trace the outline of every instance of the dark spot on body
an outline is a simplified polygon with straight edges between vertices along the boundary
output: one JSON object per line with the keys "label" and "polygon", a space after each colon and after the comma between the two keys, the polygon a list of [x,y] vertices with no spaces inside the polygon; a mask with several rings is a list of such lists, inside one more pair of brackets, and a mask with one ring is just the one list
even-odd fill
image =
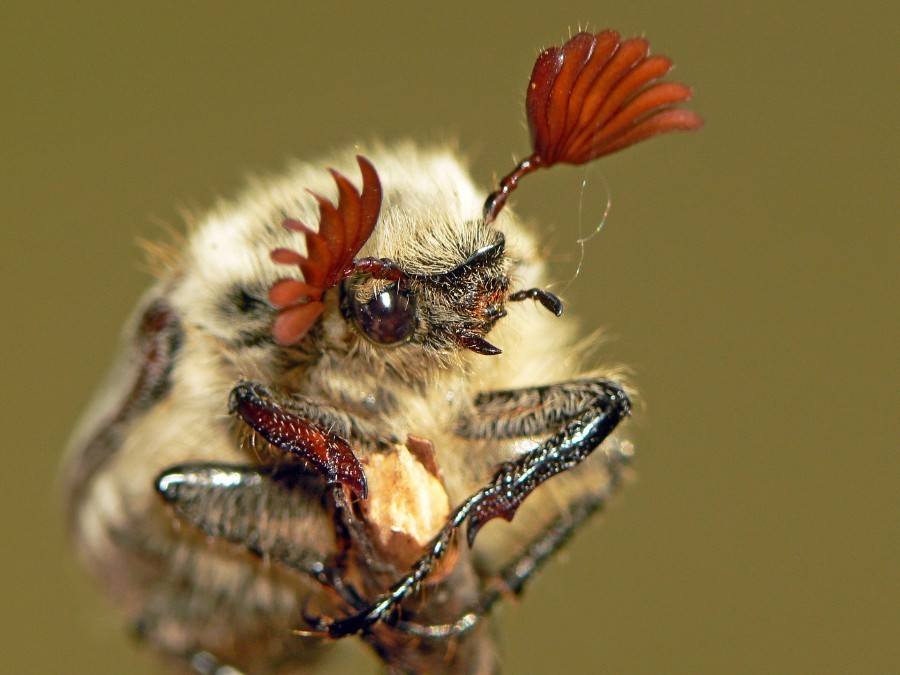
{"label": "dark spot on body", "polygon": [[270,308],[268,303],[263,299],[262,295],[257,295],[242,286],[236,286],[226,295],[225,306],[226,312],[230,313],[236,311],[242,314],[253,314]]}

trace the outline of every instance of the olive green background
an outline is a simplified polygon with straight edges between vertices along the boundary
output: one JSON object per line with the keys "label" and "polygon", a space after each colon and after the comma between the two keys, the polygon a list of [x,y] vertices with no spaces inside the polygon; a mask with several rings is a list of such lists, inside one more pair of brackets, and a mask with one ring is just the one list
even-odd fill
{"label": "olive green background", "polygon": [[[522,99],[532,62],[541,47],[559,42],[580,24],[648,36],[655,50],[677,61],[676,77],[698,90],[692,106],[708,120],[703,132],[654,140],[585,169],[563,169],[530,178],[513,203],[538,224],[568,308],[588,330],[603,325],[613,339],[600,351],[604,360],[632,365],[646,404],[630,425],[638,447],[637,478],[605,517],[591,523],[528,590],[522,603],[508,602],[498,614],[507,672],[887,672],[898,668],[898,478],[897,407],[898,21],[890,3],[753,2],[645,3],[571,2],[442,5],[421,3],[304,5],[283,3],[4,3],[0,15],[2,217],[3,357],[2,619],[0,665],[2,672],[157,672],[157,663],[133,646],[92,582],[66,551],[55,482],[62,448],[111,358],[121,325],[149,280],[135,241],[163,237],[159,222],[179,224],[181,207],[205,207],[219,194],[234,195],[248,174],[278,172],[290,157],[310,158],[358,139],[458,140],[484,188],[528,150]],[[569,286],[580,256],[576,240],[599,221],[609,196],[613,205],[602,230],[586,247],[582,271]]]}

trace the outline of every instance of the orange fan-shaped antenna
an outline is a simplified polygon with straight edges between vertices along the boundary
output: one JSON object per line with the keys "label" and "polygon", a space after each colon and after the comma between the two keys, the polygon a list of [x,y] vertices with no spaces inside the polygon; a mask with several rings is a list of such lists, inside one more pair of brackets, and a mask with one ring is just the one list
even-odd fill
{"label": "orange fan-shaped antenna", "polygon": [[702,126],[703,120],[693,112],[675,106],[690,99],[692,92],[687,86],[677,83],[657,81],[668,73],[673,64],[667,57],[649,55],[649,43],[640,37],[622,41],[618,32],[607,30],[594,35],[580,32],[561,47],[551,47],[540,54],[533,69],[526,95],[526,110],[533,152],[501,181],[499,189],[488,197],[484,212],[485,221],[494,220],[520,179],[535,169],[561,163],[579,165],[665,132],[695,130]]}
{"label": "orange fan-shaped antenna", "polygon": [[297,220],[286,219],[283,227],[303,234],[306,241],[306,254],[282,248],[271,251],[271,259],[278,263],[298,266],[303,274],[303,280],[283,279],[270,286],[268,297],[269,302],[280,310],[273,327],[273,336],[279,344],[288,345],[298,342],[323,312],[322,294],[358,269],[360,261],[354,261],[354,257],[369,238],[378,220],[382,197],[380,181],[373,164],[359,155],[357,159],[363,179],[363,188],[359,193],[346,177],[334,170],[330,171],[338,187],[339,196],[337,205],[317,194],[312,193],[319,205],[320,219],[318,231],[313,230]]}

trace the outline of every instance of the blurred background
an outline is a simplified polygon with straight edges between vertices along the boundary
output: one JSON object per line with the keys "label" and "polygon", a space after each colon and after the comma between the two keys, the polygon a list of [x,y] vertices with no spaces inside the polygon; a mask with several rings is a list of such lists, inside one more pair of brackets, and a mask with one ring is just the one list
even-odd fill
{"label": "blurred background", "polygon": [[[143,289],[151,283],[135,240],[163,238],[162,222],[179,226],[182,208],[198,209],[239,191],[248,174],[278,173],[292,156],[308,160],[358,139],[456,141],[485,189],[529,150],[522,99],[533,61],[541,47],[560,43],[580,26],[642,35],[677,64],[675,78],[696,88],[695,108],[708,122],[702,133],[659,138],[585,169],[563,169],[531,178],[512,202],[520,213],[537,224],[568,310],[588,331],[602,324],[613,339],[601,351],[602,360],[631,364],[647,405],[630,425],[637,446],[636,479],[604,517],[591,522],[528,589],[521,603],[506,602],[497,616],[507,672],[896,672],[898,665],[898,487],[897,406],[898,21],[891,3],[785,2],[605,3],[574,1],[479,4],[334,3],[328,8],[296,3],[5,3],[0,10],[3,103],[0,107],[0,220],[4,315],[2,428],[7,441],[2,502],[3,593],[0,668],[3,672],[158,672],[159,665],[136,647],[66,548],[56,488],[57,467],[69,434],[111,360],[120,328]],[[376,671],[372,658],[352,649],[329,666]],[[610,213],[583,252],[577,242],[600,223],[609,199]]]}

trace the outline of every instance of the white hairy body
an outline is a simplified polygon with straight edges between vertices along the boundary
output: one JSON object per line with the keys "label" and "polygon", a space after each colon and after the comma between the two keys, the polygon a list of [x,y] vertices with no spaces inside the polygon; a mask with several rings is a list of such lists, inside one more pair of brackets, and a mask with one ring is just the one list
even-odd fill
{"label": "white hairy body", "polygon": [[[283,177],[256,181],[236,201],[222,201],[193,225],[182,248],[173,254],[141,306],[162,297],[181,320],[183,338],[165,394],[98,446],[97,441],[121,407],[135,376],[134,320],[126,333],[119,361],[75,438],[68,456],[70,528],[79,553],[116,604],[158,649],[179,656],[203,650],[253,671],[298,667],[315,655],[322,642],[290,633],[302,624],[303,604],[323,593],[318,583],[230,544],[212,539],[180,523],[153,487],[159,474],[173,465],[204,461],[228,464],[263,464],[272,460],[229,415],[229,393],[238,381],[248,380],[306,396],[359,417],[383,435],[405,440],[410,434],[430,440],[451,509],[490,479],[500,464],[535,446],[542,438],[495,441],[466,440],[454,434],[454,425],[479,392],[545,384],[589,375],[608,377],[611,372],[580,370],[583,350],[576,347],[572,324],[529,302],[511,303],[489,337],[504,353],[489,358],[461,349],[451,354],[375,346],[356,334],[340,314],[336,291],[326,294],[326,307],[316,339],[294,351],[264,339],[244,339],[267,334],[275,311],[264,303],[266,289],[280,278],[298,273],[270,260],[270,251],[278,246],[304,251],[303,237],[280,226],[288,216],[315,228],[319,213],[308,189],[331,198],[335,184],[324,168],[332,167],[354,180],[357,171],[353,152],[347,151],[313,164],[297,164]],[[473,235],[472,223],[479,221],[486,191],[475,187],[459,160],[449,150],[422,150],[408,144],[364,149],[381,176],[385,196],[378,225],[359,255],[392,259],[423,272],[451,269],[459,262],[451,254]],[[605,466],[594,458],[553,479],[528,498],[512,522],[494,521],[479,535],[472,552],[458,560],[483,576],[503,568],[574,499],[603,490],[608,480]],[[533,237],[509,209],[493,225],[505,234],[510,277],[515,288],[545,287],[544,269]],[[326,558],[335,551],[333,524],[316,499],[298,498],[296,509],[274,528],[305,549]],[[249,288],[258,305],[245,315],[225,308],[236,287]],[[376,449],[364,446],[352,448],[364,465]],[[83,470],[86,454],[103,455]],[[385,480],[370,498],[384,498]],[[252,516],[262,521],[278,515],[261,512]]]}

